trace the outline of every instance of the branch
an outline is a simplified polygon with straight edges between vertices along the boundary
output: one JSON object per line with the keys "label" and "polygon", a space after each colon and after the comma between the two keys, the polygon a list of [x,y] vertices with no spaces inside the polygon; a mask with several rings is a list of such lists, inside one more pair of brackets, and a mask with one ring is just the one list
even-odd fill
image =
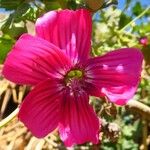
{"label": "branch", "polygon": [[16,117],[19,111],[19,108],[16,108],[10,115],[1,121],[0,122],[0,129],[6,125],[12,120]]}
{"label": "branch", "polygon": [[126,106],[126,109],[129,110],[130,110],[139,114],[145,117],[145,119],[150,120],[150,116],[149,118],[150,114],[150,107],[138,101],[137,101],[132,100],[128,102]]}

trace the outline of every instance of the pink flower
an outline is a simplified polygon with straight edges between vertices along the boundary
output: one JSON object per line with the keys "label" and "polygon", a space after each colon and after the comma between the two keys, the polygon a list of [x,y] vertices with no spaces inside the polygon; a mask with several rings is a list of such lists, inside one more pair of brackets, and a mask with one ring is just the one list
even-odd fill
{"label": "pink flower", "polygon": [[148,38],[146,37],[142,37],[139,39],[139,43],[144,46],[147,46],[148,44]]}
{"label": "pink flower", "polygon": [[47,13],[36,21],[36,29],[37,35],[33,37],[33,36],[26,34],[21,36],[9,54],[4,64],[3,75],[8,79],[19,84],[26,84],[34,86],[34,88],[24,100],[21,106],[19,114],[19,118],[29,129],[36,137],[41,138],[45,136],[49,133],[58,128],[60,135],[66,146],[71,146],[75,144],[80,144],[87,142],[98,143],[98,134],[100,126],[100,123],[93,109],[89,104],[89,95],[102,97],[105,96],[112,102],[119,105],[124,105],[128,100],[132,98],[137,88],[140,79],[141,67],[143,57],[140,51],[134,48],[125,48],[113,51],[103,56],[94,58],[90,58],[92,20],[90,12],[84,9],[81,9],[76,11],[69,10],[53,11]]}

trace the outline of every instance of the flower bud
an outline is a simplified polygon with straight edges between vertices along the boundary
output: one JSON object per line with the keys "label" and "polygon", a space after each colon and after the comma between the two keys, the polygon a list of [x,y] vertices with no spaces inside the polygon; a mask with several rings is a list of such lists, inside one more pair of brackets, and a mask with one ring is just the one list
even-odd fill
{"label": "flower bud", "polygon": [[144,46],[147,46],[148,44],[148,38],[146,37],[142,37],[139,39],[139,43]]}
{"label": "flower bud", "polygon": [[85,0],[86,4],[88,7],[90,9],[94,12],[101,8],[101,7],[104,3],[104,0]]}

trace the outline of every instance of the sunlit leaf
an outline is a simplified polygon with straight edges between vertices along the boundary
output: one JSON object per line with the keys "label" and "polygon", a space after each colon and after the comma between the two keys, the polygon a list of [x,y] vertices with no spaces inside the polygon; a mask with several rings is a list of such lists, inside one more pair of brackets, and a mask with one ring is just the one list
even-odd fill
{"label": "sunlit leaf", "polygon": [[122,13],[120,17],[119,25],[119,29],[121,29],[122,28],[132,20],[132,18],[128,16],[123,13]]}
{"label": "sunlit leaf", "polygon": [[12,39],[7,36],[2,36],[4,37],[0,37],[0,63],[4,63],[3,62],[7,54],[10,50],[13,44],[14,43]]}
{"label": "sunlit leaf", "polygon": [[137,2],[133,8],[132,9],[133,14],[136,16],[138,16],[143,10],[143,9],[140,2]]}

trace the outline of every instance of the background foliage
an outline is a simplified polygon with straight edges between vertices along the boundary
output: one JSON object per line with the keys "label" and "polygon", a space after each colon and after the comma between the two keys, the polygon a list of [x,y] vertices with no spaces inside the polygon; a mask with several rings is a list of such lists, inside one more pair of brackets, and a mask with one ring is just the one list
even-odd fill
{"label": "background foliage", "polygon": [[[120,10],[117,6],[117,1],[113,0],[105,1],[100,10],[96,12],[93,16],[93,25],[92,48],[91,55],[96,56],[101,55],[111,50],[123,47],[136,47],[140,48],[143,53],[145,58],[144,61],[141,83],[135,96],[134,99],[143,103],[148,106],[150,106],[150,2],[147,2],[148,5],[143,5],[142,1],[134,0],[136,1],[125,0],[124,6]],[[144,117],[137,113],[135,113],[123,107],[117,107],[109,103],[104,103],[104,100],[96,101],[92,96],[91,101],[100,117],[104,119],[104,124],[106,124],[102,127],[101,140],[101,144],[94,146],[89,143],[82,146],[76,146],[75,149],[82,149],[83,147],[86,149],[91,149],[116,150],[134,150],[143,149],[147,150],[150,146],[150,130],[150,124],[149,119],[145,119]],[[1,10],[0,19],[0,63],[3,63],[7,54],[11,49],[12,46],[19,37],[22,34],[27,32],[34,33],[34,31],[30,25],[34,25],[36,19],[44,13],[50,10],[64,8],[75,9],[85,7],[92,8],[88,5],[86,6],[84,0],[36,0],[0,0],[0,6]],[[145,39],[145,43],[141,43],[141,39]],[[113,130],[109,132],[109,127]],[[119,0],[118,3],[123,2]]]}

